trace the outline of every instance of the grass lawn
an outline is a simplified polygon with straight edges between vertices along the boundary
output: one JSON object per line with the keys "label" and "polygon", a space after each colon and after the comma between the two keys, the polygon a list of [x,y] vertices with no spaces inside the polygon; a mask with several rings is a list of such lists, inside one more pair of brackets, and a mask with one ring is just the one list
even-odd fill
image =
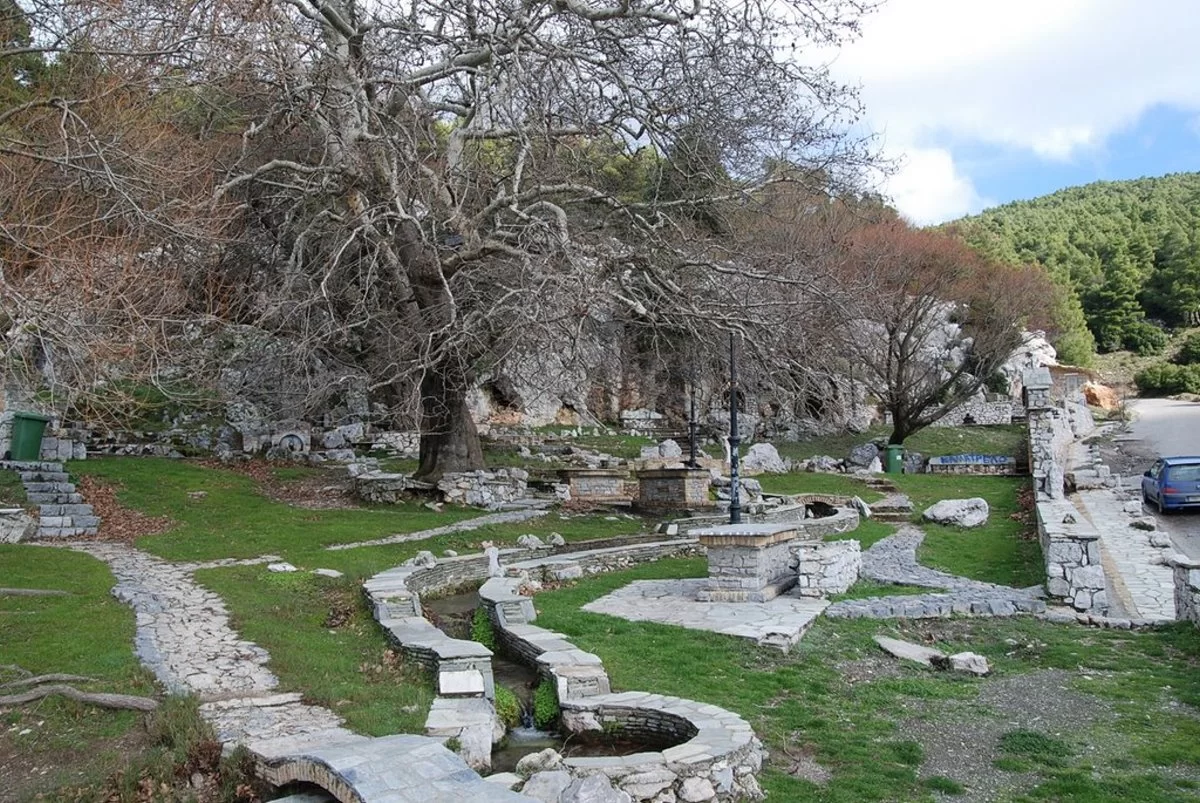
{"label": "grass lawn", "polygon": [[980,497],[987,501],[991,512],[986,524],[978,528],[964,529],[928,523],[921,525],[926,535],[918,554],[918,560],[926,566],[969,578],[1021,588],[1043,583],[1045,578],[1040,545],[1032,524],[1010,517],[1019,509],[1018,494],[1029,483],[1026,478],[957,475],[896,475],[893,480],[912,501],[915,515],[941,499]]}
{"label": "grass lawn", "polygon": [[[24,545],[0,545],[0,587],[63,591],[63,596],[0,596],[0,670],[0,683],[15,681],[22,676],[15,667],[35,675],[64,673],[92,678],[92,682],[76,681],[71,684],[82,690],[154,696],[154,681],[136,660],[132,648],[135,626],[133,612],[109,594],[115,580],[105,565],[89,556],[68,550]],[[105,777],[124,762],[124,746],[141,721],[142,713],[95,708],[59,697],[50,697],[23,707],[0,709],[0,790],[19,795],[13,799],[30,799],[39,792]],[[6,775],[6,764],[38,764],[50,771],[32,780]]]}
{"label": "grass lawn", "polygon": [[[567,634],[576,645],[601,656],[617,690],[642,690],[691,698],[728,708],[748,718],[772,755],[762,781],[772,801],[876,801],[931,800],[934,791],[950,791],[974,778],[949,779],[921,773],[927,747],[914,736],[918,724],[965,721],[968,735],[977,722],[995,720],[996,728],[1009,731],[1003,717],[979,702],[986,681],[899,664],[883,657],[870,638],[879,633],[931,644],[949,652],[970,649],[988,657],[997,681],[1036,677],[1041,670],[1056,669],[1069,673],[1071,688],[1112,714],[1053,737],[1067,746],[1047,762],[1035,759],[1056,744],[1013,736],[987,747],[995,751],[992,771],[1002,779],[1011,773],[1032,772],[1036,785],[1027,798],[1066,801],[1178,801],[1195,799],[1200,770],[1200,672],[1200,632],[1184,625],[1147,633],[1087,630],[1027,620],[951,620],[924,622],[821,620],[788,655],[735,638],[651,623],[636,623],[579,610],[582,605],[634,579],[702,576],[705,564],[699,560],[666,560],[627,571],[589,579],[536,596],[540,625]],[[805,769],[814,760],[833,774],[823,784],[804,779]],[[1046,719],[1041,728],[1054,730],[1056,723]]]}
{"label": "grass lawn", "polygon": [[[1027,436],[1024,425],[998,425],[969,427],[932,427],[921,430],[907,438],[903,446],[908,450],[918,452],[927,457],[969,453],[979,453],[1017,456],[1025,451]],[[877,426],[861,433],[847,433],[809,438],[799,442],[779,442],[775,444],[781,456],[804,460],[821,454],[840,459],[845,457],[853,447],[878,438],[888,438],[892,428],[885,426]]]}
{"label": "grass lawn", "polygon": [[155,516],[166,516],[177,523],[168,533],[141,538],[137,547],[171,561],[201,561],[222,558],[250,558],[273,553],[300,565],[328,545],[360,541],[441,526],[480,515],[480,511],[452,508],[437,513],[415,504],[346,510],[312,510],[293,507],[262,497],[252,479],[232,471],[210,468],[191,462],[158,458],[101,458],[68,464],[72,473],[106,479],[119,485],[118,499],[125,505]]}

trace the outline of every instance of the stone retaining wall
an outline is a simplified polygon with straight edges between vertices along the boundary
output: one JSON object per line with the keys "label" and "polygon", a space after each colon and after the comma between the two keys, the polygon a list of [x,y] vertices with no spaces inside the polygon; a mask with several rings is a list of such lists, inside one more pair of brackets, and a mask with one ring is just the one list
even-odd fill
{"label": "stone retaining wall", "polygon": [[1106,577],[1101,562],[1098,533],[1065,498],[1064,482],[1069,463],[1069,447],[1073,442],[1094,430],[1095,425],[1081,393],[1073,393],[1056,403],[1051,400],[1049,370],[1040,369],[1025,374],[1025,397],[1028,408],[1028,427],[1030,467],[1035,495],[1036,520],[1046,568],[1046,590],[1049,595],[1061,599],[1078,611],[1094,611],[1102,614],[1107,611]]}
{"label": "stone retaining wall", "polygon": [[943,417],[932,423],[930,427],[954,427],[966,425],[1006,425],[1012,423],[1014,404],[1011,399],[1005,398],[997,400],[978,400],[965,402],[952,410]]}
{"label": "stone retaining wall", "polygon": [[1200,560],[1193,559],[1181,554],[1177,554],[1169,561],[1173,569],[1176,616],[1177,621],[1189,621],[1200,628]]}
{"label": "stone retaining wall", "polygon": [[415,480],[405,474],[374,470],[362,471],[352,477],[355,494],[365,501],[376,504],[394,504],[401,501],[414,491],[427,493],[436,489],[446,503],[491,509],[527,497],[528,473],[518,467],[493,471],[478,471],[445,475],[435,486]]}

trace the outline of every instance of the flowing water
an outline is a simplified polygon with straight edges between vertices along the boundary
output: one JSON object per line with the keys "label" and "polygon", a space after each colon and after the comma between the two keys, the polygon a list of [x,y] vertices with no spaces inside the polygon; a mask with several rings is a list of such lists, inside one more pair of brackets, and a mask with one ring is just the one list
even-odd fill
{"label": "flowing water", "polygon": [[[497,653],[493,656],[492,665],[495,685],[505,687],[514,693],[521,707],[522,726],[511,729],[492,754],[492,773],[512,772],[520,758],[551,747],[565,757],[619,756],[642,752],[661,750],[678,742],[673,740],[649,741],[615,738],[609,735],[591,734],[564,735],[555,731],[542,731],[533,726],[533,694],[541,679],[535,669]],[[480,603],[476,589],[432,599],[421,599],[425,614],[435,626],[454,638],[469,638],[474,612]]]}

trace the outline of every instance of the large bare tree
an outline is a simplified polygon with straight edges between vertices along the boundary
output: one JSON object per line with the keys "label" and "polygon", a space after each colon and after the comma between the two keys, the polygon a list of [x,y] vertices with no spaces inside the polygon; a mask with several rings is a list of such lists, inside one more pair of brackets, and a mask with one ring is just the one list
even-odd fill
{"label": "large bare tree", "polygon": [[[116,4],[77,0],[35,8],[33,47],[62,54],[81,49],[109,76],[135,75],[149,109],[200,146],[191,163],[221,176],[213,182],[196,178],[158,208],[139,196],[122,199],[127,209],[197,209],[193,190],[211,187],[208,210],[220,233],[208,238],[196,287],[211,288],[209,306],[229,318],[288,336],[297,354],[369,372],[377,389],[415,407],[422,435],[420,476],[482,466],[482,454],[464,399],[473,381],[519,342],[537,338],[549,349],[583,336],[602,336],[615,323],[654,332],[699,334],[767,322],[760,313],[773,273],[752,268],[724,221],[769,182],[807,180],[828,188],[848,179],[868,156],[845,129],[858,113],[854,91],[835,82],[810,53],[853,36],[869,3],[847,0],[394,0],[366,3],[351,0],[197,0],[188,4],[151,0]],[[108,159],[103,169],[152,179],[155,165]]]}

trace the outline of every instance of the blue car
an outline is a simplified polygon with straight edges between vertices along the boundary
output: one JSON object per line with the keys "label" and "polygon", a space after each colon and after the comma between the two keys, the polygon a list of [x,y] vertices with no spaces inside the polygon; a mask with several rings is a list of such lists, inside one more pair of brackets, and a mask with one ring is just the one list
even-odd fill
{"label": "blue car", "polygon": [[1187,507],[1200,507],[1200,456],[1177,456],[1160,458],[1144,474],[1142,480],[1142,497],[1146,504],[1154,503],[1161,514],[1165,514],[1169,511]]}

